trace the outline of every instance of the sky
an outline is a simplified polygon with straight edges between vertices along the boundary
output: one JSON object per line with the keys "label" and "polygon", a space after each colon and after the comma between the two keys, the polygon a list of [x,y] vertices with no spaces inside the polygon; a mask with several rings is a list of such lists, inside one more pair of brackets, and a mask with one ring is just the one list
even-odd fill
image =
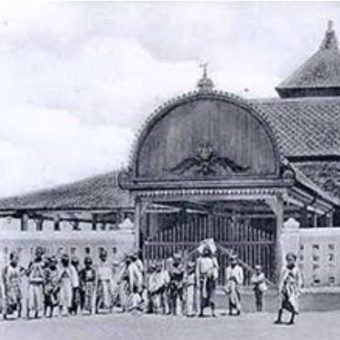
{"label": "sky", "polygon": [[209,62],[208,72],[217,89],[231,92],[246,97],[276,97],[274,87],[317,50],[322,40],[329,19],[334,20],[335,30],[340,31],[340,3],[332,2],[37,2],[2,2],[0,9],[0,196],[5,197],[70,182],[117,169],[127,164],[133,143],[143,122],[160,104],[176,96],[195,89],[202,72],[199,64]]}

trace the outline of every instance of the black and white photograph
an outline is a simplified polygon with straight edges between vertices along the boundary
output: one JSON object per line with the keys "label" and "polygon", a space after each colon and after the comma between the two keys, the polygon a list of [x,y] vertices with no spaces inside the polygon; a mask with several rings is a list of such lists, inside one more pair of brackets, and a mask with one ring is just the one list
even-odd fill
{"label": "black and white photograph", "polygon": [[338,340],[340,335],[340,2],[336,1],[83,1],[8,1],[0,1],[0,340],[8,340],[303,340]]}

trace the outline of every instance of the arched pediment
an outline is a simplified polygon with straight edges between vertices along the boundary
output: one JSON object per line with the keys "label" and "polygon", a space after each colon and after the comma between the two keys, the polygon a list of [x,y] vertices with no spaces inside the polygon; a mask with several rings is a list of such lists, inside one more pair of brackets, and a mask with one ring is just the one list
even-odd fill
{"label": "arched pediment", "polygon": [[225,180],[241,178],[278,178],[280,171],[280,157],[275,137],[267,121],[262,116],[243,100],[225,94],[213,93],[188,95],[168,104],[157,112],[144,128],[136,144],[132,161],[132,175],[134,179],[145,181],[200,181],[220,179]]}

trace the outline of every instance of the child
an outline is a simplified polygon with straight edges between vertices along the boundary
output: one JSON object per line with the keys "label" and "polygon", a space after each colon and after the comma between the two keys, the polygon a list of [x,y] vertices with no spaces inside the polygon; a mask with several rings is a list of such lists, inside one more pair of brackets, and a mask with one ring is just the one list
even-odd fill
{"label": "child", "polygon": [[27,273],[28,277],[28,299],[27,318],[30,319],[30,311],[34,310],[34,318],[38,318],[41,317],[44,309],[44,294],[43,290],[45,271],[45,264],[43,260],[43,250],[41,247],[37,247],[35,251],[35,257],[33,261],[29,265]]}
{"label": "child", "polygon": [[4,293],[4,309],[3,313],[4,319],[7,319],[8,315],[10,315],[17,311],[17,317],[20,318],[22,310],[22,298],[21,281],[21,277],[24,273],[24,269],[18,265],[18,254],[15,252],[10,252],[10,263],[4,269],[3,275]]}
{"label": "child", "polygon": [[47,316],[48,309],[50,310],[49,317],[53,316],[54,309],[59,303],[59,293],[60,287],[58,283],[58,277],[57,260],[54,256],[49,259],[48,267],[45,270],[44,290],[45,304],[45,316]]}
{"label": "child", "polygon": [[172,315],[177,316],[177,301],[180,300],[181,310],[183,314],[184,303],[183,302],[183,287],[184,271],[184,267],[181,261],[181,256],[179,253],[175,253],[172,258],[168,263],[168,270],[170,278],[169,288],[170,306],[170,311]]}
{"label": "child", "polygon": [[296,266],[296,255],[292,253],[288,253],[286,256],[286,260],[287,264],[282,274],[282,275],[279,287],[280,298],[279,303],[280,305],[277,319],[274,324],[282,324],[282,318],[283,310],[286,310],[291,313],[291,317],[287,325],[293,325],[295,317],[298,313],[298,304],[300,295],[300,291],[302,284],[302,279],[301,274],[299,270]]}
{"label": "child", "polygon": [[190,261],[187,265],[187,271],[185,279],[186,301],[186,315],[187,317],[191,317],[195,316],[195,308],[196,303],[195,298],[196,286],[195,263]]}
{"label": "child", "polygon": [[253,288],[255,297],[256,312],[262,312],[263,308],[263,295],[266,290],[267,290],[267,286],[265,282],[265,276],[260,265],[256,265],[255,268],[255,272],[252,276],[251,279],[251,283],[253,284]]}
{"label": "child", "polygon": [[236,314],[237,316],[241,314],[241,299],[240,288],[243,284],[244,276],[243,268],[238,264],[238,259],[236,255],[230,255],[230,264],[227,268],[226,273],[226,291],[229,296],[229,315],[233,315],[234,310],[236,310]]}
{"label": "child", "polygon": [[82,299],[82,311],[85,311],[91,314],[93,313],[95,289],[96,277],[96,273],[93,267],[93,262],[91,257],[87,256],[84,260],[85,267],[81,270],[79,274],[80,278],[80,283]]}

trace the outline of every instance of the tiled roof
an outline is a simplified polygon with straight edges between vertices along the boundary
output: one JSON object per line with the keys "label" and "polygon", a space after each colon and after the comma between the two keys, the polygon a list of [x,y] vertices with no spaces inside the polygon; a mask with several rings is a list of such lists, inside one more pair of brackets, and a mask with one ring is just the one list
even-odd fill
{"label": "tiled roof", "polygon": [[314,161],[312,162],[306,162],[296,163],[295,166],[322,189],[336,197],[340,198],[340,162],[332,161]]}
{"label": "tiled roof", "polygon": [[340,155],[340,97],[314,97],[312,98],[278,99],[252,100],[253,105],[265,114],[268,118],[279,139],[285,157],[299,156]]}
{"label": "tiled roof", "polygon": [[132,207],[133,205],[130,200],[129,193],[120,189],[117,183],[117,172],[111,172],[104,175],[97,176],[70,184],[15,197],[0,200],[0,211],[20,209],[24,210],[27,209],[79,209],[108,209],[120,207]]}
{"label": "tiled roof", "polygon": [[319,50],[289,77],[276,87],[279,89],[283,88],[287,89],[292,88],[306,88],[329,87],[340,87],[340,53],[338,49],[323,49]]}
{"label": "tiled roof", "polygon": [[[317,98],[276,99],[251,100],[252,105],[268,118],[278,138],[283,152],[286,157],[290,157],[336,155],[340,157],[340,97],[325,97]],[[94,177],[74,183],[24,195],[0,200],[0,211],[8,210],[25,209],[109,209],[119,207],[134,207],[128,192],[120,189],[117,183],[117,171]],[[333,190],[329,190],[308,173],[306,175],[328,192],[333,193]],[[304,173],[306,168],[300,168]]]}
{"label": "tiled roof", "polygon": [[313,88],[340,87],[340,54],[335,33],[331,25],[326,32],[324,40],[319,50],[300,67],[289,77],[276,87],[278,90],[282,89]]}

